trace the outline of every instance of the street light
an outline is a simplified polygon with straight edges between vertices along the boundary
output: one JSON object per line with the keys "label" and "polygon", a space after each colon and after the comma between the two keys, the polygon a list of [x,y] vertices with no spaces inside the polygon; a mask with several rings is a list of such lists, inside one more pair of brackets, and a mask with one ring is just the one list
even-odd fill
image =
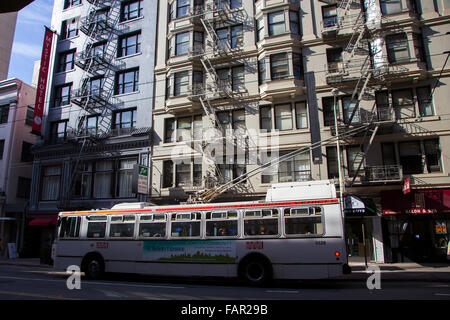
{"label": "street light", "polygon": [[344,214],[343,198],[344,188],[341,172],[341,159],[340,152],[339,137],[339,133],[337,117],[337,111],[336,104],[337,98],[339,91],[337,88],[333,88],[331,92],[334,98],[333,108],[334,114],[334,119],[336,135],[337,158],[338,164],[339,189],[340,197],[340,203],[342,215]]}

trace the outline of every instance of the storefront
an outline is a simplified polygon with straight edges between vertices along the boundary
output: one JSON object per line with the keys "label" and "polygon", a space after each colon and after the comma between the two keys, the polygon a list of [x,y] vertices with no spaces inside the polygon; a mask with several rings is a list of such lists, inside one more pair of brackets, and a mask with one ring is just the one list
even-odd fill
{"label": "storefront", "polygon": [[32,215],[28,214],[27,217],[27,222],[24,243],[24,248],[23,257],[40,257],[43,262],[48,263],[50,258],[52,244],[55,237],[55,231],[57,220],[57,214],[45,216],[41,214]]}
{"label": "storefront", "polygon": [[382,240],[382,236],[381,221],[380,217],[377,213],[376,207],[372,199],[366,198],[361,198],[354,196],[347,196],[344,201],[345,229],[348,258],[349,262],[357,262],[362,263],[375,262],[384,263],[384,256]]}
{"label": "storefront", "polygon": [[384,241],[387,259],[390,262],[398,262],[415,261],[419,262],[446,261],[446,255],[449,238],[450,214],[450,189],[424,189],[422,190],[412,190],[405,194],[401,191],[394,191],[382,192],[383,225],[384,229]]}

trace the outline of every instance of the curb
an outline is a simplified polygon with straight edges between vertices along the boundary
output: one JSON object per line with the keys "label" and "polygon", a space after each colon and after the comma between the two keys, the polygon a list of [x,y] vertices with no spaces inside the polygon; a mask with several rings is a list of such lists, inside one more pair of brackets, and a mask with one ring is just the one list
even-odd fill
{"label": "curb", "polygon": [[14,262],[0,261],[0,265],[4,265],[19,266],[36,267],[41,267],[52,268],[53,266],[46,264],[42,264],[26,263]]}

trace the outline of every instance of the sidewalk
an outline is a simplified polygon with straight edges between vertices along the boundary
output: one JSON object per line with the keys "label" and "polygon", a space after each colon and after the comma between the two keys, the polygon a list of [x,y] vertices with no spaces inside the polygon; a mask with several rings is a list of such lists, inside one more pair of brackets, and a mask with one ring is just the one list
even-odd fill
{"label": "sidewalk", "polygon": [[2,257],[0,257],[0,265],[15,265],[19,266],[40,267],[44,267],[51,268],[53,267],[47,264],[41,264],[40,262],[40,258],[22,258],[10,259]]}
{"label": "sidewalk", "polygon": [[383,264],[369,263],[366,269],[365,263],[349,263],[353,273],[346,275],[338,278],[344,280],[367,280],[369,276],[375,272],[369,268],[376,266],[380,268],[381,278],[383,280],[400,281],[439,281],[450,282],[450,263],[419,263],[409,262],[407,263],[399,263]]}

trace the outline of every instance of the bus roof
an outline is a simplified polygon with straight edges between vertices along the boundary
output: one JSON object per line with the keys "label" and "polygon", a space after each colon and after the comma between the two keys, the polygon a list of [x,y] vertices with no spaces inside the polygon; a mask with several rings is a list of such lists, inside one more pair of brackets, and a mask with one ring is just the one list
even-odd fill
{"label": "bus roof", "polygon": [[324,199],[320,200],[289,201],[265,202],[267,201],[240,202],[223,203],[205,204],[174,205],[164,206],[159,206],[145,207],[141,209],[125,208],[119,210],[117,209],[101,209],[85,211],[74,211],[60,212],[60,215],[85,214],[85,215],[92,214],[109,214],[114,213],[118,214],[125,213],[152,213],[178,211],[206,210],[229,209],[237,209],[260,208],[276,206],[312,205],[334,204],[338,203],[339,199]]}

